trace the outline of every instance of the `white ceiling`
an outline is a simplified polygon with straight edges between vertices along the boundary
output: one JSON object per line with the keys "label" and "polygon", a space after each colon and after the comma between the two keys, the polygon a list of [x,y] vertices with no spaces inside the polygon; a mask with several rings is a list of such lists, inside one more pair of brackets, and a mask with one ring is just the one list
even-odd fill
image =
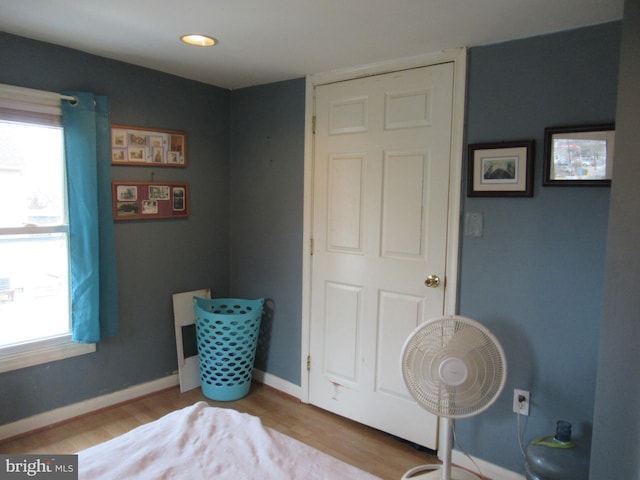
{"label": "white ceiling", "polygon": [[[461,46],[471,47],[622,19],[623,0],[170,0],[0,0],[0,31],[69,47],[211,84],[232,89],[301,77],[305,75],[424,54]],[[212,48],[190,47],[179,42],[179,37],[187,33],[203,33],[217,38],[220,44]]]}

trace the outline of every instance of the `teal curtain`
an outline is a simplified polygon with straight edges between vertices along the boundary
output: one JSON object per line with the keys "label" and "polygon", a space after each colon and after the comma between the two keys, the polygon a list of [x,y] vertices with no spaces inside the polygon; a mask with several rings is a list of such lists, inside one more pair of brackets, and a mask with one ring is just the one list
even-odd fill
{"label": "teal curtain", "polygon": [[72,338],[75,342],[94,343],[103,338],[115,336],[117,332],[117,288],[113,224],[111,209],[110,134],[109,104],[107,97],[81,92],[63,92],[77,98],[77,102],[62,100],[62,116],[65,135],[65,153],[67,172],[67,188],[69,207],[69,239],[71,280]]}

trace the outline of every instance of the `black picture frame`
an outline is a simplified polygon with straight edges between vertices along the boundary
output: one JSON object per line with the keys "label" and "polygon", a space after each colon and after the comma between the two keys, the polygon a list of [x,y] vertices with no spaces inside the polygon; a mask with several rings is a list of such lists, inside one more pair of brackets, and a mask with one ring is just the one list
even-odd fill
{"label": "black picture frame", "polygon": [[551,127],[545,128],[544,147],[543,186],[609,186],[611,182],[611,175],[614,157],[615,139],[615,125],[611,123],[592,125]]}
{"label": "black picture frame", "polygon": [[534,160],[535,140],[523,140],[519,141],[468,144],[468,187],[467,196],[472,197],[533,197]]}

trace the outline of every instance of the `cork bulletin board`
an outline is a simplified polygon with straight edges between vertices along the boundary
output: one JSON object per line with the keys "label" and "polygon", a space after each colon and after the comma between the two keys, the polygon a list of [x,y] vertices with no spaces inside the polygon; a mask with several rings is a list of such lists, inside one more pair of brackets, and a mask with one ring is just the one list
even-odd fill
{"label": "cork bulletin board", "polygon": [[172,130],[165,130],[139,127],[111,125],[111,141],[112,165],[129,165],[163,167],[187,167],[186,142],[186,133]]}
{"label": "cork bulletin board", "polygon": [[189,187],[187,183],[160,182],[112,182],[113,219],[118,221],[123,220],[145,220],[175,218],[187,218],[189,214]]}

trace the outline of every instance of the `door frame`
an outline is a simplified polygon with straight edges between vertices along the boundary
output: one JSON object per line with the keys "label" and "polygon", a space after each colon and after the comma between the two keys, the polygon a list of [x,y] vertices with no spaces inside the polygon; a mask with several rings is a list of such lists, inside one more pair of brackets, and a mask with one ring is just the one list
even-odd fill
{"label": "door frame", "polygon": [[456,314],[457,305],[459,244],[464,123],[464,113],[466,86],[466,48],[458,48],[414,57],[410,57],[368,65],[314,74],[306,77],[304,163],[303,238],[301,362],[301,377],[300,400],[304,403],[309,403],[309,373],[307,369],[307,359],[310,353],[312,243],[314,168],[314,146],[313,119],[315,115],[315,88],[320,85],[397,71],[434,65],[444,63],[453,63],[454,69],[450,171],[449,205],[447,235],[446,282],[444,301],[444,314]]}

